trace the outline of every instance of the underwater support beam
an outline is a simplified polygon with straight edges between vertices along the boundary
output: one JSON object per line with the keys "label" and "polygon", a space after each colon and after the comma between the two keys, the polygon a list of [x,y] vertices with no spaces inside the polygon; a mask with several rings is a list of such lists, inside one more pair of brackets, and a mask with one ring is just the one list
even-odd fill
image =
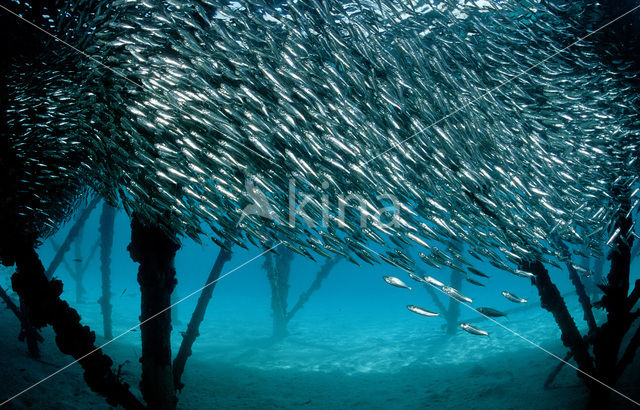
{"label": "underwater support beam", "polygon": [[439,312],[446,312],[447,310],[443,303],[442,302],[438,297],[437,293],[436,292],[430,284],[426,283],[423,283],[424,287],[427,291],[431,297]]}
{"label": "underwater support beam", "polygon": [[[69,274],[69,275],[73,276],[74,272],[74,270],[64,257],[63,256],[61,263],[66,270]],[[54,252],[58,252],[60,248],[60,246],[56,241],[54,238],[49,238],[49,240],[53,248]]]}
{"label": "underwater support beam", "polygon": [[[458,329],[458,320],[460,312],[459,302],[452,300],[449,301],[449,308],[445,307],[444,303],[439,299],[438,294],[430,284],[424,283],[423,285],[435,304],[437,309],[445,320],[447,322],[440,327],[445,330],[447,335],[452,335],[456,333]],[[462,274],[452,269],[450,278],[451,286],[457,289],[461,289],[462,283]]]}
{"label": "underwater support beam", "polygon": [[[523,261],[522,269],[535,274],[534,283],[539,293],[542,307],[547,311],[551,312],[557,324],[561,331],[561,339],[564,345],[570,349],[578,365],[579,369],[591,375],[595,374],[593,361],[588,351],[588,345],[581,335],[573,319],[566,306],[565,302],[555,284],[550,279],[548,272],[542,263],[537,261]],[[592,380],[580,373],[579,374],[586,381],[588,385],[594,384]]]}
{"label": "underwater support beam", "polygon": [[[453,335],[457,333],[459,328],[458,320],[460,315],[460,302],[453,298],[449,298],[449,308],[445,311],[446,327],[446,335]],[[451,269],[450,280],[450,286],[458,290],[462,291],[462,283],[463,275],[459,272],[454,269]]]}
{"label": "underwater support beam", "polygon": [[544,387],[545,389],[549,389],[556,377],[560,372],[563,367],[564,367],[565,363],[573,357],[573,352],[569,351],[561,362],[557,364],[553,371],[550,373],[544,383]]}
{"label": "underwater support beam", "polygon": [[51,263],[47,269],[45,274],[48,279],[51,279],[56,270],[62,261],[65,254],[70,248],[71,244],[83,226],[93,210],[97,205],[100,200],[100,196],[95,196],[89,203],[87,207],[82,211],[73,225],[64,241],[58,250]]}
{"label": "underwater support beam", "polygon": [[[615,223],[615,228],[620,231],[608,256],[611,263],[606,285],[600,286],[604,294],[599,304],[607,310],[607,320],[600,328],[593,346],[597,376],[605,383],[610,385],[615,384],[639,346],[640,342],[634,335],[621,360],[617,360],[625,336],[638,316],[638,312],[632,312],[632,298],[637,298],[637,293],[635,288],[629,296],[629,283],[631,259],[631,248],[635,239],[630,233],[633,226],[633,222],[629,213],[630,207],[630,200],[620,201],[620,206]],[[591,408],[604,408],[608,403],[610,391],[602,386],[597,386],[590,391],[589,404]],[[630,194],[628,188],[617,188],[612,191],[613,198],[629,198]]]}
{"label": "underwater support beam", "polygon": [[116,209],[104,201],[100,221],[100,242],[101,276],[102,294],[99,300],[103,318],[103,331],[105,339],[112,339],[112,319],[111,315],[112,311],[111,298],[111,256],[113,241],[114,224]]}
{"label": "underwater support beam", "polygon": [[[15,315],[21,323],[21,329],[19,337],[20,342],[26,340],[29,357],[40,359],[40,353],[38,343],[44,342],[44,338],[41,335],[29,322],[23,312],[11,299],[4,289],[0,286],[0,298],[5,302],[7,306]],[[24,310],[26,307],[22,306]]]}
{"label": "underwater support beam", "polygon": [[[87,271],[88,267],[89,267],[94,256],[96,251],[100,244],[99,238],[94,244],[91,249],[87,258],[84,258],[83,264],[81,270],[82,274]],[[71,267],[63,256],[62,264],[73,279],[76,280],[75,269]],[[53,238],[49,238],[50,241],[55,252],[56,252],[60,249],[60,245],[56,243],[56,242]]]}
{"label": "underwater support beam", "polygon": [[335,265],[340,261],[341,257],[337,256],[326,260],[317,274],[315,279],[307,290],[300,294],[298,300],[294,306],[286,315],[286,322],[288,323],[293,317],[305,304],[313,293],[320,289],[322,283],[328,276]]}
{"label": "underwater support beam", "polygon": [[83,225],[79,230],[74,241],[74,268],[72,276],[75,282],[75,290],[76,304],[82,303],[85,291],[83,284],[84,272],[82,269],[82,251],[83,233],[84,229]]}
{"label": "underwater support beam", "polygon": [[265,265],[271,289],[271,305],[273,317],[273,340],[279,340],[284,338],[288,335],[287,326],[287,300],[289,287],[290,265],[293,258],[293,252],[284,246],[275,257],[275,265],[273,262],[273,257],[270,252],[265,255],[266,260]]}
{"label": "underwater support beam", "polygon": [[128,384],[121,381],[112,370],[113,361],[99,349],[95,351],[95,333],[87,326],[82,326],[80,315],[64,301],[60,299],[63,287],[62,282],[58,280],[49,281],[45,274],[45,270],[34,248],[32,241],[28,243],[24,242],[15,247],[16,251],[15,259],[18,271],[12,276],[13,289],[22,297],[29,308],[28,315],[30,321],[37,329],[51,324],[56,335],[55,341],[61,352],[70,355],[77,360],[84,370],[84,378],[90,388],[94,391],[105,397],[108,403],[113,406],[120,405],[127,409],[144,409],[142,403],[130,392]]}
{"label": "underwater support beam", "polygon": [[556,236],[553,240],[562,253],[567,259],[566,264],[569,274],[570,279],[574,286],[584,314],[583,318],[587,322],[589,330],[589,334],[593,334],[597,330],[597,326],[591,305],[590,299],[586,292],[585,287],[579,275],[572,262],[569,250],[566,244]]}
{"label": "underwater support beam", "polygon": [[135,213],[131,220],[131,242],[127,248],[133,261],[139,263],[138,280],[141,291],[141,315],[139,319],[143,323],[140,327],[142,342],[142,353],[140,361],[142,365],[142,379],[140,383],[141,392],[149,408],[156,409],[176,409],[177,398],[173,382],[171,355],[171,309],[167,309],[170,305],[171,294],[176,284],[176,273],[174,265],[175,255],[180,246],[175,235],[170,235],[159,226],[144,224]]}
{"label": "underwater support beam", "polygon": [[226,262],[231,259],[231,254],[230,249],[233,243],[227,240],[224,245],[220,250],[212,268],[206,280],[204,288],[199,297],[195,308],[188,325],[177,355],[173,362],[173,379],[175,390],[181,390],[183,386],[181,379],[187,360],[192,355],[192,347],[199,333],[199,327],[204,319],[207,307],[211,299],[217,281]]}
{"label": "underwater support beam", "polygon": [[618,363],[616,371],[616,378],[620,377],[626,368],[633,360],[636,352],[640,346],[640,327],[638,327],[634,335],[629,342],[626,349],[623,354]]}

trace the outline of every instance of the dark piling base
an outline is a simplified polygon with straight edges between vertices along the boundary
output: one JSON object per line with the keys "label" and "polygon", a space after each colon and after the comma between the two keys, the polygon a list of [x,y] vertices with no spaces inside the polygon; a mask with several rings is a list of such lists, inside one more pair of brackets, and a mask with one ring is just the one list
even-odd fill
{"label": "dark piling base", "polygon": [[17,266],[17,271],[12,277],[13,288],[23,299],[25,304],[29,307],[28,315],[31,322],[37,329],[51,324],[56,335],[56,343],[60,351],[77,359],[84,370],[84,378],[91,389],[105,397],[110,405],[116,406],[120,405],[128,409],[140,409],[145,408],[140,402],[129,390],[129,386],[125,383],[121,382],[111,368],[113,361],[100,350],[95,351],[95,334],[88,327],[81,324],[79,314],[60,298],[62,291],[62,283],[57,280],[50,281],[46,278],[44,268],[32,244],[23,244],[16,247],[18,251],[15,259]]}
{"label": "dark piling base", "polygon": [[587,322],[589,329],[589,334],[593,334],[597,330],[597,325],[593,313],[589,296],[588,296],[584,285],[571,260],[571,254],[566,244],[556,237],[553,240],[555,244],[560,250],[567,260],[566,265],[571,280],[576,290],[584,314],[583,318]]}
{"label": "dark piling base", "polygon": [[176,409],[177,399],[174,387],[172,370],[170,336],[172,330],[170,304],[171,294],[176,284],[174,261],[175,254],[180,247],[175,236],[170,236],[157,226],[144,225],[134,214],[131,223],[131,242],[128,247],[132,259],[140,264],[138,276],[141,292],[141,317],[142,356],[140,360],[142,364],[142,379],[140,385],[142,394],[149,407],[155,409]]}
{"label": "dark piling base", "polygon": [[24,341],[26,340],[29,358],[40,359],[40,353],[38,343],[45,341],[40,334],[29,322],[25,313],[27,309],[23,302],[20,308],[14,303],[4,289],[0,288],[0,298],[4,301],[7,306],[7,308],[11,310],[21,323],[21,331],[19,335],[19,340]]}
{"label": "dark piling base", "polygon": [[[563,344],[571,350],[580,370],[592,375],[594,374],[594,366],[593,361],[588,351],[588,345],[582,337],[571,315],[568,310],[564,300],[557,288],[550,278],[548,272],[541,262],[537,261],[526,262],[520,267],[524,270],[532,273],[536,276],[534,282],[540,296],[541,302],[541,306],[547,311],[551,312],[557,324],[561,331],[561,337]],[[581,373],[578,374],[590,385],[593,381]]]}
{"label": "dark piling base", "polygon": [[29,309],[22,297],[20,298],[21,326],[21,332],[19,336],[19,341],[26,341],[29,358],[40,359],[40,350],[38,344],[44,341],[43,337],[38,332],[36,328],[30,323],[28,313]]}

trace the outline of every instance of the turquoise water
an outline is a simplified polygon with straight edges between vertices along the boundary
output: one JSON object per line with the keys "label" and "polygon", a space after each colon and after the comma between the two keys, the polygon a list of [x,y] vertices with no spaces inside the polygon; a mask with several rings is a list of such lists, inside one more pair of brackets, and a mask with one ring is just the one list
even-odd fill
{"label": "turquoise water", "polygon": [[[426,318],[407,311],[406,305],[413,304],[437,311],[433,299],[421,285],[411,280],[403,270],[384,265],[359,267],[345,261],[338,262],[322,286],[288,324],[289,337],[275,343],[272,339],[271,293],[261,257],[219,280],[184,374],[185,387],[179,397],[179,408],[573,408],[585,405],[588,392],[573,369],[563,368],[550,390],[543,387],[544,380],[558,362],[550,353],[563,358],[566,352],[560,341],[560,333],[550,314],[540,307],[536,289],[526,280],[481,264],[475,266],[491,276],[484,289],[464,282],[461,291],[473,300],[473,307],[488,306],[507,312],[509,317],[496,319],[504,327],[483,318],[476,312],[462,305],[459,322],[468,322],[490,333],[489,337],[474,336],[459,329],[454,335],[445,335],[443,317]],[[127,331],[139,324],[140,294],[136,279],[137,265],[131,261],[126,250],[130,233],[126,214],[117,213],[112,261],[113,332],[116,339],[103,349],[122,367],[122,376],[138,394],[140,331]],[[83,408],[88,399],[94,408],[105,406],[101,398],[88,390],[81,381],[81,368],[75,364],[14,401],[17,407],[59,404],[71,408]],[[182,298],[202,287],[219,249],[213,244],[201,245],[185,240],[175,259],[178,278],[177,297]],[[56,275],[66,283],[63,298],[81,313],[84,322],[98,333],[98,344],[103,343],[101,313],[97,301],[101,293],[98,254],[89,263],[84,282],[86,293],[81,303],[76,303],[74,282],[62,264]],[[312,281],[321,263],[295,256],[291,267],[289,309]],[[587,330],[566,272],[551,269],[550,274],[562,293],[582,333]],[[198,294],[179,302],[172,337],[174,355],[178,348]],[[99,211],[94,211],[84,228],[81,255],[87,255],[98,236]],[[46,330],[43,359],[61,367],[71,360],[56,352],[51,332]],[[54,371],[56,367],[40,365],[27,380],[12,380],[5,396]],[[222,275],[262,253],[261,249],[235,250]],[[637,364],[630,368],[618,387],[624,393],[636,398]],[[414,288],[410,291],[393,287],[381,280],[383,275],[395,275]],[[499,295],[503,289],[529,300],[525,306],[514,304]],[[450,272],[422,266],[428,274],[448,284]],[[42,244],[41,255],[46,267],[54,253],[50,242]],[[55,397],[72,379],[76,395]],[[66,236],[67,226],[52,238],[59,243]],[[616,406],[632,408],[624,399],[615,398]],[[66,258],[72,264],[74,246]],[[442,294],[440,299],[447,307],[450,301]]]}

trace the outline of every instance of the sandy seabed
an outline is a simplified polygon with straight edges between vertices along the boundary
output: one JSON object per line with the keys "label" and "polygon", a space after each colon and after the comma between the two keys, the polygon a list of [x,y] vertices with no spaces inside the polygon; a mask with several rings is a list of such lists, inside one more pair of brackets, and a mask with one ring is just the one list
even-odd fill
{"label": "sandy seabed", "polygon": [[[550,389],[543,389],[544,380],[556,365],[557,360],[493,323],[485,321],[477,325],[490,331],[491,337],[480,337],[461,332],[448,338],[434,327],[417,329],[414,322],[371,320],[356,324],[347,318],[330,318],[307,315],[304,320],[290,324],[291,336],[275,345],[260,331],[251,331],[251,324],[236,320],[205,321],[184,374],[185,387],[179,396],[179,408],[188,409],[338,409],[343,408],[388,409],[450,408],[457,409],[532,409],[585,408],[587,391],[574,370],[565,366]],[[19,326],[17,319],[7,309],[0,309],[1,336],[0,341],[0,394],[4,400],[46,377],[71,362],[70,357],[60,354],[54,343],[54,335],[50,328],[43,330],[42,362],[26,357],[26,345],[17,341]],[[70,409],[96,409],[109,408],[103,398],[90,391],[83,381],[81,367],[75,364],[11,401],[7,408]],[[560,343],[559,332],[547,313],[538,308],[516,314],[501,322],[562,358],[567,350]],[[139,396],[139,332],[131,332],[104,348],[117,364],[123,363],[122,376]],[[615,388],[640,402],[640,361],[638,357]],[[613,402],[614,408],[635,408],[633,404],[616,395]],[[97,309],[96,305],[79,305],[83,317]],[[174,354],[179,344],[182,326],[175,326]]]}

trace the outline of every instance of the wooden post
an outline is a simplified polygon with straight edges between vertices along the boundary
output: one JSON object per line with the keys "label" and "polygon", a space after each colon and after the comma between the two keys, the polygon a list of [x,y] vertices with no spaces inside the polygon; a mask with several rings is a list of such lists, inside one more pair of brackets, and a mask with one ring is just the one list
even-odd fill
{"label": "wooden post", "polygon": [[101,237],[100,242],[101,254],[100,252],[101,262],[101,274],[102,294],[99,300],[103,317],[103,332],[106,339],[113,339],[112,328],[112,320],[111,315],[112,311],[111,298],[111,254],[113,242],[113,234],[116,209],[105,202],[104,201],[103,205],[99,228]]}
{"label": "wooden post", "polygon": [[173,363],[173,375],[174,385],[177,390],[181,390],[183,386],[181,379],[187,359],[192,353],[192,347],[199,333],[199,327],[204,319],[205,313],[218,279],[224,266],[231,258],[231,253],[228,249],[232,246],[232,242],[226,241],[225,247],[221,247],[214,264],[206,280],[204,287],[198,299],[196,307],[189,322],[177,355]]}
{"label": "wooden post", "polygon": [[270,252],[265,255],[265,262],[264,266],[267,271],[267,275],[271,288],[271,305],[273,317],[273,340],[280,340],[287,336],[287,301],[289,285],[290,265],[293,258],[293,252],[286,247],[282,247],[279,251],[275,258],[275,265],[273,261],[273,256]]}
{"label": "wooden post", "polygon": [[17,253],[15,256],[17,271],[12,277],[13,289],[22,297],[29,308],[28,313],[30,321],[35,327],[40,328],[47,325],[51,325],[56,335],[55,341],[61,352],[69,355],[78,360],[84,371],[84,379],[92,390],[104,396],[109,404],[113,406],[120,405],[127,409],[140,409],[145,408],[140,402],[129,390],[129,386],[121,381],[111,368],[113,361],[100,350],[96,350],[95,343],[95,333],[87,326],[82,325],[80,315],[65,302],[60,299],[63,287],[62,282],[58,280],[50,280],[46,277],[44,268],[33,246],[33,242],[24,242],[16,246]]}
{"label": "wooden post", "polygon": [[100,198],[96,196],[90,201],[88,205],[80,214],[74,223],[51,263],[46,271],[46,277],[50,279],[62,261],[65,254],[70,248],[70,246],[95,207],[100,200]]}
{"label": "wooden post", "polygon": [[583,283],[571,260],[571,256],[567,245],[558,238],[554,236],[553,242],[566,259],[566,266],[568,270],[570,279],[575,287],[579,301],[583,310],[584,316],[583,316],[588,325],[589,331],[589,335],[597,331],[597,325],[593,313],[590,300]]}
{"label": "wooden post", "polygon": [[75,289],[75,293],[76,303],[78,304],[83,302],[84,289],[83,286],[83,279],[84,273],[82,270],[82,256],[83,226],[78,231],[78,232],[74,240],[74,271],[73,276],[76,285]]}
{"label": "wooden post", "polygon": [[[444,316],[447,322],[446,325],[446,335],[452,335],[456,334],[459,330],[459,326],[458,321],[460,314],[460,302],[452,298],[449,298],[449,306]],[[457,290],[462,291],[462,286],[463,274],[451,268],[450,286]]]}
{"label": "wooden post", "polygon": [[174,261],[175,255],[180,246],[175,235],[169,235],[157,225],[144,224],[134,213],[131,222],[131,242],[128,247],[132,260],[139,263],[138,278],[141,291],[141,312],[140,321],[144,322],[141,326],[142,348],[142,379],[140,385],[142,394],[148,406],[154,409],[175,409],[177,402],[173,381],[170,336],[172,327],[170,306],[171,294],[176,284]]}
{"label": "wooden post", "polygon": [[286,321],[289,322],[292,318],[304,305],[309,299],[313,293],[320,289],[322,283],[328,276],[335,265],[340,261],[341,257],[337,256],[326,260],[319,271],[317,272],[316,277],[310,286],[305,292],[301,293],[298,300],[292,309],[287,313],[286,317]]}
{"label": "wooden post", "polygon": [[[28,352],[28,356],[36,359],[40,358],[40,353],[38,343],[45,341],[40,334],[29,322],[23,310],[20,309],[11,299],[2,287],[0,287],[0,298],[6,303],[7,307],[11,310],[21,323],[21,331],[18,339],[23,342],[26,338]],[[23,305],[23,309],[27,308]]]}
{"label": "wooden post", "polygon": [[[579,369],[594,377],[594,365],[593,360],[588,351],[588,345],[579,332],[575,323],[566,306],[565,302],[557,288],[550,278],[548,272],[545,268],[542,263],[537,261],[524,261],[521,268],[526,271],[534,274],[534,283],[538,290],[540,297],[542,307],[547,311],[551,312],[557,324],[561,331],[561,339],[564,345],[570,349],[578,365]],[[593,386],[595,382],[581,373],[579,373],[588,386]]]}

